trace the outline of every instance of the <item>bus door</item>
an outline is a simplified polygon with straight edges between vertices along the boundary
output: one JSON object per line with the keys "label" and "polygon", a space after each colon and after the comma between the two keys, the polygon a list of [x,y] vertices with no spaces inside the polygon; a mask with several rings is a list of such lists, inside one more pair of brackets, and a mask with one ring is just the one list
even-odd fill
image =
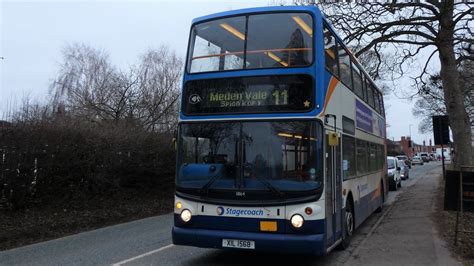
{"label": "bus door", "polygon": [[[326,168],[325,197],[326,207],[326,227],[327,247],[331,246],[334,242],[342,236],[342,194],[341,147],[340,138],[336,135],[335,137],[333,129],[326,130]],[[334,142],[334,137],[337,141],[337,145],[331,144],[330,141],[331,137]]]}

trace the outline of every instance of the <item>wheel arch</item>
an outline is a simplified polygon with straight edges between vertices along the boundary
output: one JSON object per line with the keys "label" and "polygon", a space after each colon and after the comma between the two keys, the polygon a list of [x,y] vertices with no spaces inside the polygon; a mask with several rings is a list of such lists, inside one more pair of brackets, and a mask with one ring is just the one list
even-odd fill
{"label": "wheel arch", "polygon": [[354,199],[352,193],[352,191],[349,191],[347,195],[346,199],[344,203],[344,208],[346,208],[347,203],[350,203],[352,207],[352,210],[355,214],[355,206]]}

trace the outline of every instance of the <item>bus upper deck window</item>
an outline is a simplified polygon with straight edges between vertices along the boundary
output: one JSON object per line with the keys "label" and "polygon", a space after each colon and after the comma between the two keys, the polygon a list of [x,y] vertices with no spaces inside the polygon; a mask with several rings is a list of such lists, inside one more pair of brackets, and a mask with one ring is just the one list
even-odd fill
{"label": "bus upper deck window", "polygon": [[352,84],[351,67],[351,62],[348,51],[345,48],[338,44],[339,54],[338,53],[339,62],[340,78],[343,83],[350,89],[352,90],[353,88]]}
{"label": "bus upper deck window", "polygon": [[264,68],[281,67],[304,66],[312,64],[312,42],[313,32],[311,15],[303,13],[276,13],[274,14],[266,14],[249,16],[248,27],[247,55],[246,58],[248,64],[247,68]]}
{"label": "bus upper deck window", "polygon": [[338,72],[337,63],[337,51],[336,42],[335,38],[329,29],[325,26],[324,29],[324,34],[325,64],[326,68],[334,74],[334,75],[339,76]]}
{"label": "bus upper deck window", "polygon": [[203,23],[196,25],[192,30],[190,52],[190,56],[188,60],[188,71],[192,73],[201,72],[219,71],[237,69],[243,69],[243,61],[245,38],[245,19],[244,15],[239,17],[227,18]]}
{"label": "bus upper deck window", "polygon": [[304,13],[270,13],[226,18],[200,23],[193,27],[190,41],[188,63],[188,73],[208,72],[245,69],[309,66],[313,60],[313,23],[311,15]]}
{"label": "bus upper deck window", "polygon": [[362,100],[363,98],[363,81],[361,73],[357,66],[354,63],[352,68],[353,72],[352,71],[353,75],[354,91],[356,95],[358,95]]}

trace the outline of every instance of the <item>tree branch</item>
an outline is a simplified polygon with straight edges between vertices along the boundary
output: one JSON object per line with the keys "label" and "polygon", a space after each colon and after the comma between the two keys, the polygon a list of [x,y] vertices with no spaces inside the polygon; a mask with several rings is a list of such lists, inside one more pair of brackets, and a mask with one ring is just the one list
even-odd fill
{"label": "tree branch", "polygon": [[[467,10],[461,13],[456,14],[454,21],[455,26],[464,16],[471,14],[471,16],[474,11],[474,7],[472,7]],[[457,15],[457,19],[456,17]]]}

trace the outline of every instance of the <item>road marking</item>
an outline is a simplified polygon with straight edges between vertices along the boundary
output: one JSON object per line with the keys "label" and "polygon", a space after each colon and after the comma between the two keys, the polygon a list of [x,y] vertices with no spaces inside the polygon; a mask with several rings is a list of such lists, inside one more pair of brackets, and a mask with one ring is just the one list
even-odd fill
{"label": "road marking", "polygon": [[170,245],[165,246],[155,250],[153,250],[149,252],[133,257],[126,260],[125,260],[112,264],[112,266],[119,266],[130,262],[136,260],[150,255],[156,253],[160,252],[175,246],[174,244],[170,244]]}

